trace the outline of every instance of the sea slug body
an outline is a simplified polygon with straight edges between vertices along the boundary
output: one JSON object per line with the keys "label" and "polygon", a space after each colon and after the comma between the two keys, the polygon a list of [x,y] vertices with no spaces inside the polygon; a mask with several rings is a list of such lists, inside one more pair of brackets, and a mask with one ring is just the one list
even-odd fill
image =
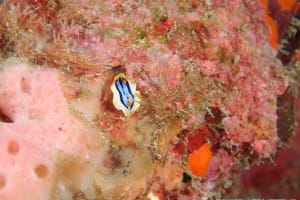
{"label": "sea slug body", "polygon": [[124,73],[120,73],[114,76],[113,82],[111,86],[111,90],[113,93],[113,103],[115,107],[119,110],[122,110],[126,117],[131,115],[133,113],[139,108],[140,104],[140,95],[139,91],[136,90],[136,84],[132,81],[128,79]]}

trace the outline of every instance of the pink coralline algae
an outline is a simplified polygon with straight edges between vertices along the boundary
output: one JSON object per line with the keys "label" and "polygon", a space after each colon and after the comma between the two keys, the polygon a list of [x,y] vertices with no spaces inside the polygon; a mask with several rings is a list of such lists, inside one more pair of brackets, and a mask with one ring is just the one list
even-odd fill
{"label": "pink coralline algae", "polygon": [[[277,50],[270,45],[268,36],[271,31],[265,21],[265,8],[260,0],[162,1],[56,1],[23,1],[6,0],[0,2],[0,136],[1,140],[0,162],[5,164],[0,166],[0,199],[25,199],[34,190],[36,199],[151,199],[198,199],[221,198],[225,188],[230,188],[234,176],[256,164],[272,158],[280,146],[290,138],[291,134],[286,137],[282,136],[278,122],[279,103],[278,96],[282,95],[291,84],[293,71],[285,69],[281,61],[276,58]],[[132,113],[124,112],[118,105],[128,106],[137,105]],[[23,196],[17,195],[16,190],[22,190]]]}

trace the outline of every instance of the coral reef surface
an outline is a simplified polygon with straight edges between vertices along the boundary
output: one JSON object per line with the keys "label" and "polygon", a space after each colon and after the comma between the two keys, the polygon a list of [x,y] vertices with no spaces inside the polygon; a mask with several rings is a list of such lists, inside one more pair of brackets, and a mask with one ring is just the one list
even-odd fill
{"label": "coral reef surface", "polygon": [[260,0],[205,0],[165,1],[147,0],[143,1],[129,0],[124,1],[80,0],[71,1],[53,0],[0,0],[0,162],[0,195],[0,199],[55,199],[59,200],[78,199],[147,199],[154,200],[219,198],[230,187],[235,176],[245,169],[271,159],[277,151],[293,135],[294,120],[287,124],[289,129],[285,135],[279,133],[285,123],[278,123],[280,108],[280,95],[286,94],[286,88],[292,88],[296,71],[285,67],[283,62],[276,57],[279,51],[287,52],[280,41],[282,37],[271,11],[275,5],[287,12],[297,8],[295,1],[279,1],[275,4]]}

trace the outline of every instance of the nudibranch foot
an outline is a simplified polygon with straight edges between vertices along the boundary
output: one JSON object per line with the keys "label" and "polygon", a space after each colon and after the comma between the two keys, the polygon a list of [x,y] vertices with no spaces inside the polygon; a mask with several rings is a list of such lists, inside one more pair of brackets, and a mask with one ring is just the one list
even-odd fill
{"label": "nudibranch foot", "polygon": [[111,90],[113,93],[113,103],[115,107],[119,110],[122,110],[126,117],[131,115],[133,113],[139,108],[141,100],[140,97],[140,92],[136,90],[136,86],[135,82],[127,78],[125,74],[123,73],[119,73],[114,77],[113,82],[111,86]]}

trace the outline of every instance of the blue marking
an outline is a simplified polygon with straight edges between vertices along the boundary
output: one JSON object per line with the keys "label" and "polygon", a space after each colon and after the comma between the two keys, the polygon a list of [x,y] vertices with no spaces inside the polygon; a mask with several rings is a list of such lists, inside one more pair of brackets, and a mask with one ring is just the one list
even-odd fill
{"label": "blue marking", "polygon": [[117,88],[120,97],[120,101],[124,107],[128,109],[128,110],[132,110],[132,109],[134,105],[134,101],[135,97],[132,93],[130,87],[130,86],[127,80],[122,77],[119,77],[115,82],[116,90]]}

